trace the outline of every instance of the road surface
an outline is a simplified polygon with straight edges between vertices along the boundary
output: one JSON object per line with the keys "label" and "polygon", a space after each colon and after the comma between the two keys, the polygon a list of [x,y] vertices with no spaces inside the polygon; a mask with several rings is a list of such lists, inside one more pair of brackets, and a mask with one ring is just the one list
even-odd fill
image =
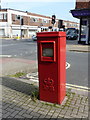
{"label": "road surface", "polygon": [[[82,86],[88,86],[88,54],[90,54],[90,53],[76,52],[67,51],[67,55],[66,53],[67,58],[66,61],[70,64],[70,68],[68,69],[67,70],[67,82],[68,84],[72,84]],[[23,41],[7,40],[3,40],[2,45],[0,45],[1,48],[2,46],[2,50],[3,58],[5,54],[7,57],[14,58],[29,60],[35,61],[35,64],[37,61],[37,45],[36,41]],[[36,63],[35,65],[36,67]],[[30,66],[30,63],[29,64]]]}

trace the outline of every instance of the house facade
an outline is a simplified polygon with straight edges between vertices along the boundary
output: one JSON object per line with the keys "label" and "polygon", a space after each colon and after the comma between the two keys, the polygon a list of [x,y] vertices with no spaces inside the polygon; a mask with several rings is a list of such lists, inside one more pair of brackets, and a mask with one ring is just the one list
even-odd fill
{"label": "house facade", "polygon": [[76,0],[76,6],[74,10],[71,10],[71,12],[74,18],[75,17],[79,19],[80,19],[80,29],[79,27],[80,31],[79,39],[78,43],[85,44],[90,44],[90,0]]}
{"label": "house facade", "polygon": [[[28,12],[29,11],[23,11],[11,9],[0,9],[0,37],[7,37],[11,38],[17,36],[21,36],[25,38],[29,38],[33,35],[37,33],[35,32],[39,32],[48,31],[50,26],[52,26],[51,20],[52,22],[52,17],[42,15]],[[67,26],[66,27],[66,28],[70,27],[74,27],[78,28],[79,24],[75,22],[67,21],[63,20],[63,25]],[[58,20],[60,19],[56,19],[56,22],[54,26],[54,29],[58,30]]]}

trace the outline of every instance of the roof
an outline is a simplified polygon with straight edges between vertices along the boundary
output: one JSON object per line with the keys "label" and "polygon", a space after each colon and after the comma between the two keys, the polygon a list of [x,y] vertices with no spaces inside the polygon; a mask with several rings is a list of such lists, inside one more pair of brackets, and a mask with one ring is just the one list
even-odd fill
{"label": "roof", "polygon": [[8,8],[4,9],[0,9],[0,11],[1,11],[14,10],[15,11],[27,13],[29,15],[38,16],[48,18],[52,18],[49,16],[42,15],[34,13],[33,13],[26,11],[17,10],[15,9]]}
{"label": "roof", "polygon": [[74,18],[75,17],[77,18],[82,17],[90,17],[90,8],[88,9],[77,9],[71,10],[71,12]]}

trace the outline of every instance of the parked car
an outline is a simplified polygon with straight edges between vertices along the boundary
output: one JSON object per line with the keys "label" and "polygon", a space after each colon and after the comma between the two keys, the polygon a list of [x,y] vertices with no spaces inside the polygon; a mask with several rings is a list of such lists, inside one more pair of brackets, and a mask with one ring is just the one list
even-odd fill
{"label": "parked car", "polygon": [[67,39],[70,39],[73,40],[71,39],[76,40],[78,37],[78,30],[73,28],[72,29],[70,28],[66,30],[66,33],[67,37],[66,35]]}
{"label": "parked car", "polygon": [[36,41],[37,40],[37,36],[35,35],[33,35],[32,38],[32,40]]}
{"label": "parked car", "polygon": [[72,40],[77,40],[78,36],[78,34],[73,32],[72,32],[67,35],[67,39],[71,40],[74,39]]}

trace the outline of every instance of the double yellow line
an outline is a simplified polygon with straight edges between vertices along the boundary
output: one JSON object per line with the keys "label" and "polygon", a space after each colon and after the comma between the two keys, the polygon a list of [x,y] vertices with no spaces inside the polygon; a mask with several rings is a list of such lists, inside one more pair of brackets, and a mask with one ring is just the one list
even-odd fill
{"label": "double yellow line", "polygon": [[66,82],[66,87],[69,88],[80,90],[90,92],[90,88],[88,87],[80,86],[71,84],[67,84]]}

